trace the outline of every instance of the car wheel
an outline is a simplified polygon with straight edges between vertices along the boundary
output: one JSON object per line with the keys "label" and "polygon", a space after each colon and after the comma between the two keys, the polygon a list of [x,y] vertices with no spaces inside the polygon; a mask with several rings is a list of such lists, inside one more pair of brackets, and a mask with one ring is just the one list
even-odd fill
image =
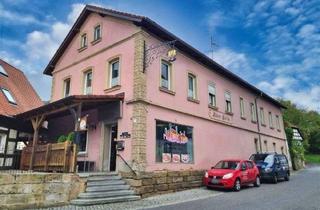
{"label": "car wheel", "polygon": [[256,187],[260,187],[261,183],[260,177],[258,176],[257,175],[254,185]]}
{"label": "car wheel", "polygon": [[284,176],[285,181],[289,181],[290,177],[289,173],[288,171],[285,177]]}
{"label": "car wheel", "polygon": [[276,174],[275,173],[272,179],[272,182],[275,184],[277,184],[278,180],[278,178]]}
{"label": "car wheel", "polygon": [[234,188],[233,186],[234,190],[235,191],[240,191],[241,189],[241,184],[240,179],[236,179],[235,183],[234,184]]}

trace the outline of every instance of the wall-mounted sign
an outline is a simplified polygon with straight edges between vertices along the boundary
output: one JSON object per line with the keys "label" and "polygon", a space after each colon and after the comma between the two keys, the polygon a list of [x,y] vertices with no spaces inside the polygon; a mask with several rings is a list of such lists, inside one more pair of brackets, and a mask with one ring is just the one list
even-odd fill
{"label": "wall-mounted sign", "polygon": [[118,151],[123,151],[125,147],[125,142],[123,141],[117,141],[116,148]]}
{"label": "wall-mounted sign", "polygon": [[83,131],[83,130],[87,130],[87,115],[85,116],[80,119],[79,128],[79,129]]}
{"label": "wall-mounted sign", "polygon": [[131,134],[127,132],[123,132],[120,134],[120,138],[123,139],[131,138]]}
{"label": "wall-mounted sign", "polygon": [[215,111],[211,109],[209,109],[209,113],[208,114],[210,119],[214,120],[218,120],[230,123],[232,122],[232,117],[226,114]]}

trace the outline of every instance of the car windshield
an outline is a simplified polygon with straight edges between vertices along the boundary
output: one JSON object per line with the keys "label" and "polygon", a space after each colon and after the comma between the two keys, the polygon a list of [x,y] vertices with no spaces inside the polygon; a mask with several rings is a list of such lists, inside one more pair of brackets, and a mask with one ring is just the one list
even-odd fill
{"label": "car windshield", "polygon": [[249,159],[252,160],[256,163],[263,163],[267,166],[265,167],[269,167],[273,165],[274,159],[274,155],[262,154],[256,154],[258,155],[254,155]]}
{"label": "car windshield", "polygon": [[222,161],[218,162],[213,168],[216,169],[232,169],[234,170],[238,168],[239,166],[239,161]]}

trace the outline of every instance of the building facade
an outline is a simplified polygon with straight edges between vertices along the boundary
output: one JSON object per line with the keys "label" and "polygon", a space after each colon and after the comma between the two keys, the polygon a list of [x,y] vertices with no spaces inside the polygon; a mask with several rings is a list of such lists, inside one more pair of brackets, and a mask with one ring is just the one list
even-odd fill
{"label": "building facade", "polygon": [[19,168],[19,151],[25,144],[30,136],[32,136],[32,129],[30,124],[18,120],[14,118],[14,115],[18,114],[42,105],[43,103],[27,79],[23,72],[4,61],[0,58],[0,169],[4,169]]}
{"label": "building facade", "polygon": [[[120,110],[118,115],[111,120],[99,119],[100,112],[93,110],[87,113],[91,126],[81,134],[80,150],[78,160],[93,162],[95,171],[107,171],[112,170],[127,171],[130,167],[137,171],[207,169],[221,159],[230,158],[248,158],[254,152],[274,152],[283,153],[289,156],[281,111],[284,107],[277,101],[243,80],[201,53],[148,18],[87,5],[43,73],[52,76],[51,103],[71,95],[116,95],[124,92],[124,101],[115,110]],[[163,43],[174,40],[176,54],[174,62],[166,54],[168,48]],[[112,115],[112,109],[105,106],[108,115]],[[49,121],[49,125],[57,127],[58,123]]]}

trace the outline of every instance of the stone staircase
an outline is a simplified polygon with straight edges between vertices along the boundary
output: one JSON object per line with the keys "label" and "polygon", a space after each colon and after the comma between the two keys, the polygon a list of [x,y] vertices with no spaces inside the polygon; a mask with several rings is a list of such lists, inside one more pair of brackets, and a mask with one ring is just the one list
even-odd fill
{"label": "stone staircase", "polygon": [[94,205],[110,203],[119,202],[132,201],[140,199],[140,196],[136,195],[135,193],[125,181],[121,179],[121,177],[118,173],[114,172],[107,173],[99,173],[83,174],[79,174],[79,176],[87,181],[87,184],[85,192],[79,194],[77,199],[71,201],[70,203],[73,205],[83,206],[88,205]]}

